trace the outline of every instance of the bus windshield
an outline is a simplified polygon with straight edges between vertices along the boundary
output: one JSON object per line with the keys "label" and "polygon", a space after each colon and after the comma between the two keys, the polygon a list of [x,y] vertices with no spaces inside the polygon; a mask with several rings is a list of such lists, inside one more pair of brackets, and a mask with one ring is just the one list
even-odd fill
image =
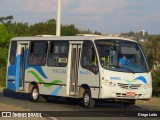
{"label": "bus windshield", "polygon": [[147,66],[146,60],[143,53],[141,48],[139,44],[134,42],[127,41],[121,40],[96,40],[95,42],[99,56],[101,66],[106,69],[115,71],[124,72],[140,73],[147,72],[149,71],[148,64]]}

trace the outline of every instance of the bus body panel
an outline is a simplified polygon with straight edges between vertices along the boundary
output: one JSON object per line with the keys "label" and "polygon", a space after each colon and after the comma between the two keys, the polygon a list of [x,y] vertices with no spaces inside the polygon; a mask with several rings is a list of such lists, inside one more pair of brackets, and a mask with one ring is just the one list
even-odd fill
{"label": "bus body panel", "polygon": [[[14,64],[10,64],[10,62],[8,59],[8,63],[7,67],[8,66],[7,75],[6,79],[7,77],[7,83],[6,81],[7,85],[7,89],[8,88],[14,91],[18,91],[19,90],[23,88],[21,88],[23,83],[21,83],[25,80],[22,81],[21,75],[23,74],[22,71],[22,56],[21,51],[22,53],[21,49],[22,47],[21,42],[17,42],[17,47],[15,59],[15,63]],[[24,52],[23,55],[27,56],[27,52],[26,51],[22,51]],[[24,66],[25,64],[26,59],[24,62]],[[23,43],[24,45],[24,42]],[[8,58],[9,60],[9,57]]]}
{"label": "bus body panel", "polygon": [[8,73],[7,80],[8,81],[7,84],[7,88],[8,88],[14,91],[17,91],[19,87],[19,83],[20,77],[19,79],[20,69],[20,63],[19,65],[20,61],[20,56],[19,54],[16,58],[16,63],[13,65],[9,65],[8,69]]}
{"label": "bus body panel", "polygon": [[[152,84],[151,73],[131,73],[117,72],[113,71],[105,70],[102,68],[104,70],[101,70],[101,89],[100,98],[104,99],[109,98],[129,99],[148,99],[151,97],[152,93]],[[127,94],[130,93],[131,93],[131,95]],[[133,97],[132,95],[133,92]]]}
{"label": "bus body panel", "polygon": [[99,81],[100,83],[99,78],[99,72],[98,74],[94,74],[94,73],[88,70],[81,67],[80,66],[79,73],[79,79],[78,86],[84,85],[88,85],[91,91],[91,94],[93,98],[98,98],[99,94],[99,88],[100,90],[99,86],[100,85]]}
{"label": "bus body panel", "polygon": [[66,92],[62,91],[61,93],[60,91],[65,88],[66,84],[67,71],[67,67],[63,68],[57,67],[38,66],[28,66],[25,73],[26,74],[25,79],[25,81],[29,83],[34,82],[36,82],[39,86],[40,87],[39,90],[40,94],[43,94],[57,96],[57,95],[60,96],[65,96],[66,94]]}

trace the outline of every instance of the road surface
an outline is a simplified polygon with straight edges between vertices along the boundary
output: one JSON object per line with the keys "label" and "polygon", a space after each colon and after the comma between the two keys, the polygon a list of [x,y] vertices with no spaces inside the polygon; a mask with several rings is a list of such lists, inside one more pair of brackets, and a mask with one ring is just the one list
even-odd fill
{"label": "road surface", "polygon": [[[55,98],[51,97],[49,98],[49,102],[45,103],[36,103],[32,102],[29,100],[30,98],[28,94],[20,93],[9,93],[9,95],[5,96],[3,95],[3,91],[1,91],[0,94],[0,111],[6,111],[5,109],[3,109],[2,110],[1,105],[5,105],[9,106],[13,108],[14,107],[16,111],[37,111],[42,112],[43,115],[48,116],[44,119],[55,120],[82,120],[80,119],[87,120],[104,120],[108,119],[117,120],[117,119],[122,120],[144,120],[142,119],[149,120],[153,120],[157,119],[158,120],[160,118],[150,117],[143,117],[147,115],[146,114],[144,111],[146,111],[152,114],[154,112],[149,110],[151,109],[144,109],[138,106],[131,107],[127,108],[123,106],[125,105],[118,103],[108,103],[108,102],[101,104],[103,103],[96,103],[95,107],[93,109],[89,109],[83,108],[81,104],[68,105],[66,102],[65,98]],[[134,117],[127,117],[131,115],[130,114],[136,117],[132,118]],[[140,116],[142,117],[138,117],[138,113]],[[8,111],[10,111],[11,110],[7,110]]]}

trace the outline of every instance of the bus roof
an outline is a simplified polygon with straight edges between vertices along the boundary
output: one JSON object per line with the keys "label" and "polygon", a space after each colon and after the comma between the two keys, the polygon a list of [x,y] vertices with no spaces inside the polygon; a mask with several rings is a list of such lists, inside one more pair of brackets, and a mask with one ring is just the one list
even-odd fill
{"label": "bus roof", "polygon": [[124,40],[134,42],[138,42],[136,41],[128,38],[118,37],[103,36],[102,35],[100,36],[58,36],[48,35],[46,36],[40,35],[36,36],[28,37],[15,37],[10,40],[13,41],[29,41],[44,40],[76,40],[78,41],[91,40],[93,41],[98,39],[98,40],[102,39],[101,40],[105,39],[105,40],[109,39],[107,40],[111,39]]}

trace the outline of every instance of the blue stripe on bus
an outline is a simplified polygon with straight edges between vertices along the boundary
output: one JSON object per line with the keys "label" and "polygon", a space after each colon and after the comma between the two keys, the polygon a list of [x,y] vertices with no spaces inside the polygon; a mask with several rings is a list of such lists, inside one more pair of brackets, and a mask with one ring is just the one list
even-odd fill
{"label": "blue stripe on bus", "polygon": [[62,88],[63,87],[59,86],[49,95],[57,96],[58,93]]}
{"label": "blue stripe on bus", "polygon": [[43,70],[41,66],[28,66],[27,64],[26,69],[32,68],[36,70],[38,73],[39,71],[40,76],[41,75],[46,79],[48,79]]}
{"label": "blue stripe on bus", "polygon": [[[8,77],[7,75],[8,80],[15,80],[15,83],[12,83],[12,81],[8,81],[8,83],[7,87],[12,90],[15,91],[17,91],[19,87],[20,77],[20,56],[19,54],[16,58],[16,63],[14,65],[10,65],[8,68]],[[9,76],[14,76],[15,79],[10,78]]]}
{"label": "blue stripe on bus", "polygon": [[146,84],[147,84],[147,80],[142,76],[140,76],[135,79],[133,80],[138,80],[144,82]]}

